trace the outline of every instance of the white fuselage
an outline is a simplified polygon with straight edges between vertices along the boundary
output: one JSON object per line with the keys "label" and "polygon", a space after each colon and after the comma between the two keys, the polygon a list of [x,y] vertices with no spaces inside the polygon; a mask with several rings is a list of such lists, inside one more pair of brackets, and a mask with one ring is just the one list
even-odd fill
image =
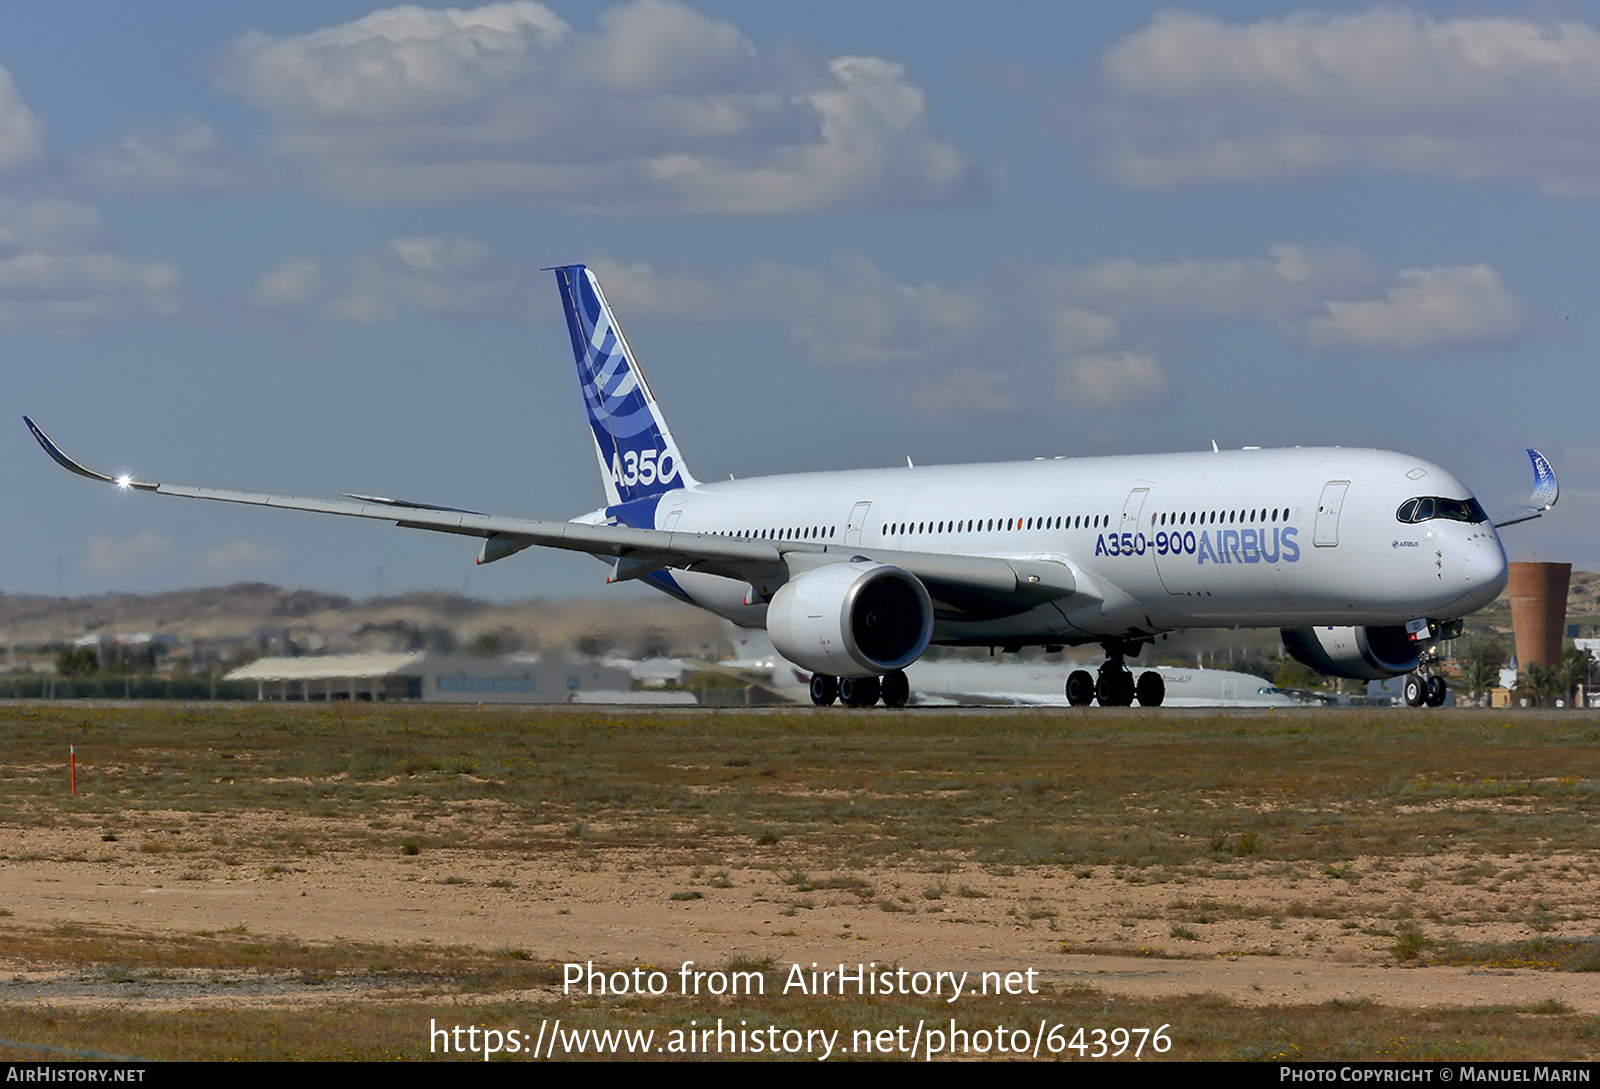
{"label": "white fuselage", "polygon": [[[661,495],[653,528],[765,539],[816,541],[832,552],[867,546],[888,563],[892,551],[1054,560],[1072,568],[1081,592],[1010,616],[975,617],[944,609],[935,619],[933,643],[1078,642],[1202,626],[1393,625],[1424,617],[1453,620],[1491,602],[1505,586],[1507,566],[1501,542],[1489,521],[1400,522],[1395,511],[1412,496],[1471,497],[1466,488],[1438,466],[1408,455],[1363,449],[1321,448],[1038,460],[1029,462],[813,473],[696,485]],[[740,624],[764,627],[764,608],[743,582],[694,572],[673,572],[672,579],[691,601]]]}

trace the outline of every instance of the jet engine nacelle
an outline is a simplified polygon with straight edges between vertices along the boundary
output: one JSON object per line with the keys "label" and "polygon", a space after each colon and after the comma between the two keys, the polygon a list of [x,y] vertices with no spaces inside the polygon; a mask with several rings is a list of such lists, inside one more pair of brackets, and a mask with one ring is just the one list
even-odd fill
{"label": "jet engine nacelle", "polygon": [[1335,676],[1367,680],[1383,680],[1410,672],[1419,664],[1420,649],[1403,626],[1381,627],[1322,627],[1280,630],[1286,652],[1299,662],[1323,673]]}
{"label": "jet engine nacelle", "polygon": [[862,560],[828,565],[803,573],[784,584],[773,595],[766,610],[767,630],[777,651],[792,663],[809,671],[843,677],[871,677],[907,667],[923,653],[931,637],[933,613],[930,597],[921,582],[907,571],[891,565]]}

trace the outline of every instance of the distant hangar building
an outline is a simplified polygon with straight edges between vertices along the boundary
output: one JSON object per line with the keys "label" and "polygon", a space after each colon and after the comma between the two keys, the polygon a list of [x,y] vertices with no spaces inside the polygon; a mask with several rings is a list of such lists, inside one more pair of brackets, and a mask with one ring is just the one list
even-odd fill
{"label": "distant hangar building", "polygon": [[404,701],[496,703],[636,702],[628,669],[593,661],[537,656],[486,657],[428,652],[411,652],[295,657],[263,658],[228,673],[226,680],[255,682],[259,699],[293,702],[344,701]]}

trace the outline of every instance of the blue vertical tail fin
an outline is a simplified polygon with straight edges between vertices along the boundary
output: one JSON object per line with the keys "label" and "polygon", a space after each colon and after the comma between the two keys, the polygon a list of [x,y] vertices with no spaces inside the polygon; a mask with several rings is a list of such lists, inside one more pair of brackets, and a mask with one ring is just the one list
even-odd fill
{"label": "blue vertical tail fin", "polygon": [[617,506],[694,484],[652,394],[593,273],[583,264],[555,268],[575,357],[581,391],[594,439],[608,506]]}

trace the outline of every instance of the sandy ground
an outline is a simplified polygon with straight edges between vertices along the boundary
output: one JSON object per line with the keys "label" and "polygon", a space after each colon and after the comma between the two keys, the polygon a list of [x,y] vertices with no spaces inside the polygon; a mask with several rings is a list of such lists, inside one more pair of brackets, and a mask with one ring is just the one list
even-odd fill
{"label": "sandy ground", "polygon": [[[142,935],[238,932],[314,942],[463,945],[490,951],[516,949],[544,961],[661,966],[676,975],[685,961],[710,971],[742,956],[824,968],[871,963],[931,971],[1035,971],[1037,980],[1082,984],[1123,995],[1220,995],[1246,1005],[1369,999],[1405,1007],[1529,1005],[1555,999],[1580,1012],[1600,1015],[1600,974],[1410,966],[1395,959],[1395,904],[1406,904],[1428,937],[1472,941],[1593,936],[1600,884],[1586,860],[1551,855],[1535,860],[1495,859],[1496,879],[1463,876],[1478,860],[1445,856],[1370,864],[1359,859],[1338,873],[1290,864],[1221,866],[1209,877],[1149,884],[1107,869],[925,872],[871,867],[847,875],[857,888],[825,887],[833,875],[811,869],[809,891],[792,884],[793,871],[751,867],[709,871],[668,860],[616,852],[550,859],[432,850],[415,857],[374,857],[370,852],[322,852],[273,873],[260,857],[197,869],[192,854],[148,852],[139,842],[105,842],[94,831],[7,831],[7,864],[0,868],[0,930],[29,930],[76,922]],[[340,978],[320,983],[214,971],[180,974],[132,987],[105,971],[15,959],[0,963],[3,1001],[171,1006],[345,999],[364,993],[393,994],[393,979]],[[1526,922],[1529,903],[1539,905],[1539,931]]]}

